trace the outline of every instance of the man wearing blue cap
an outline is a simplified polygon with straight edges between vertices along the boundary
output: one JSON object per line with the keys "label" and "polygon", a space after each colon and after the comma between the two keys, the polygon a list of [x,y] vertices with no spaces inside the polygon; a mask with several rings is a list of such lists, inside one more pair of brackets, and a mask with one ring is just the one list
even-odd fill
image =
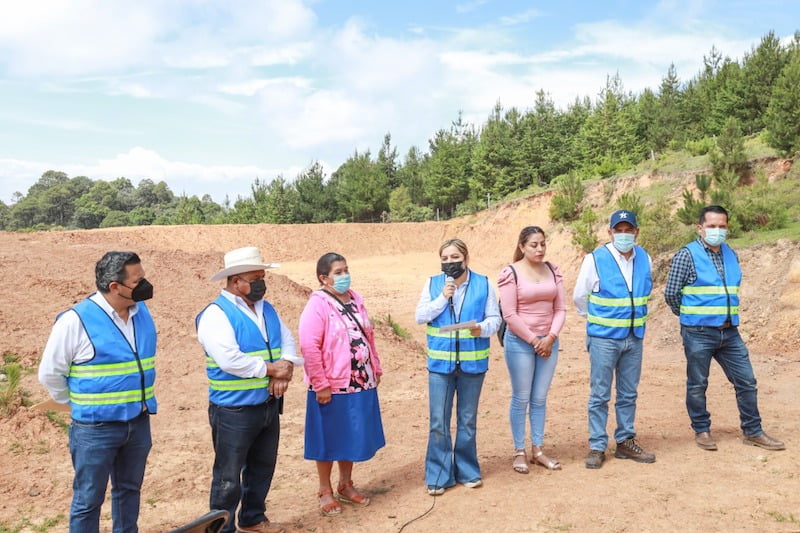
{"label": "man wearing blue cap", "polygon": [[639,231],[635,213],[625,210],[618,210],[612,214],[608,231],[611,242],[604,244],[584,258],[573,295],[573,300],[579,315],[587,317],[587,347],[590,357],[590,395],[588,403],[589,443],[590,450],[585,461],[586,468],[597,469],[605,463],[608,440],[606,429],[612,381],[616,379],[616,396],[615,407],[617,426],[614,435],[616,443],[615,457],[643,463],[655,462],[655,455],[647,452],[637,443],[634,424],[638,386],[641,374],[643,343],[647,313],[647,303],[652,287],[650,257],[644,249],[635,244]]}
{"label": "man wearing blue cap", "polygon": [[770,436],[763,431],[757,403],[756,381],[747,349],[739,333],[739,287],[742,277],[737,255],[725,242],[728,229],[728,213],[722,206],[712,205],[701,209],[697,228],[699,237],[676,253],[672,260],[665,290],[665,299],[674,314],[680,316],[681,332],[687,365],[687,381],[686,404],[697,445],[703,450],[717,451],[717,445],[710,433],[711,419],[705,403],[711,360],[716,359],[735,389],[744,444],[756,446],[769,450],[784,450],[785,446],[783,442]]}

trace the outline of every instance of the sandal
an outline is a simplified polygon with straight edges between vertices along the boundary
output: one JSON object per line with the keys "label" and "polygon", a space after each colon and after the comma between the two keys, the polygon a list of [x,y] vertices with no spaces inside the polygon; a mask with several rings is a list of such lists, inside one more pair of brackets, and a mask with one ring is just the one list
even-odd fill
{"label": "sandal", "polygon": [[[320,512],[324,516],[334,516],[341,513],[342,509],[338,501],[333,496],[333,492],[331,488],[327,488],[320,490],[317,494],[319,501]],[[332,501],[325,504],[323,504],[322,500],[325,495],[330,495]]]}
{"label": "sandal", "polygon": [[[361,493],[353,487],[353,480],[349,480],[345,483],[337,486],[338,497],[341,502],[349,503],[361,506],[366,506],[371,502],[369,497]],[[344,492],[349,488],[350,490],[350,496],[345,495]]]}
{"label": "sandal", "polygon": [[[522,474],[529,474],[529,467],[528,469],[526,454],[524,450],[519,450],[514,453],[514,458],[512,466],[515,472]],[[523,457],[523,461],[518,463],[517,457]]]}
{"label": "sandal", "polygon": [[530,462],[533,464],[537,464],[546,468],[550,470],[561,470],[562,466],[557,460],[553,460],[546,456],[541,449],[534,451],[535,447],[532,450],[532,458]]}

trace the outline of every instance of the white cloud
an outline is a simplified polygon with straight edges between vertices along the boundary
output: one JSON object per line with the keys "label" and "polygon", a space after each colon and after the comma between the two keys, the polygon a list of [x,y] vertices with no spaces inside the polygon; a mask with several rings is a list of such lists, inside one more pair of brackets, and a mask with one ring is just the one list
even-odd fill
{"label": "white cloud", "polygon": [[529,9],[529,10],[512,15],[508,16],[504,16],[500,18],[500,24],[508,26],[522,24],[529,22],[534,19],[542,16],[541,12],[536,9]]}

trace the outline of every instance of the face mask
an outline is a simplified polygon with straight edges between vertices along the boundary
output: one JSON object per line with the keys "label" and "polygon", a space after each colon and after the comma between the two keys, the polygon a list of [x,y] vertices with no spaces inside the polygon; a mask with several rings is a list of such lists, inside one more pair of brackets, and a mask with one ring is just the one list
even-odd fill
{"label": "face mask", "polygon": [[351,279],[349,274],[342,274],[333,276],[331,277],[334,281],[332,288],[338,293],[342,294],[348,291],[349,287],[350,287]]}
{"label": "face mask", "polygon": [[457,262],[441,263],[441,269],[444,274],[451,277],[455,279],[460,277],[465,271],[462,260]]}
{"label": "face mask", "polygon": [[135,302],[145,301],[152,298],[153,294],[153,285],[144,278],[142,278],[136,287],[131,290],[131,295],[130,299]]}
{"label": "face mask", "polygon": [[263,299],[266,292],[266,284],[264,279],[260,279],[252,281],[249,285],[251,291],[244,296],[251,302],[256,302]]}
{"label": "face mask", "polygon": [[613,245],[618,251],[622,253],[626,253],[633,249],[635,242],[635,235],[630,233],[612,233],[613,239]]}
{"label": "face mask", "polygon": [[705,235],[704,239],[706,243],[710,246],[715,247],[725,242],[727,233],[727,229],[719,228],[706,228],[705,231]]}

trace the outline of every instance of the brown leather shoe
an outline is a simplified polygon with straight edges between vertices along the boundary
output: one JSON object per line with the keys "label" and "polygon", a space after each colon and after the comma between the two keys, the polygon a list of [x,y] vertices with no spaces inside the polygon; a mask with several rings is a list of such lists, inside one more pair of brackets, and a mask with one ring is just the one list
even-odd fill
{"label": "brown leather shoe", "polygon": [[267,520],[258,524],[250,526],[238,526],[236,530],[239,533],[285,533],[285,529],[277,524],[272,524]]}
{"label": "brown leather shoe", "polygon": [[752,436],[744,436],[743,443],[746,444],[761,447],[761,448],[774,451],[785,450],[785,446],[783,442],[776,439],[768,435],[763,430],[760,434]]}
{"label": "brown leather shoe", "polygon": [[631,459],[637,462],[644,463],[651,463],[655,462],[655,455],[644,450],[633,437],[631,437],[617,444],[616,450],[614,456],[620,459]]}
{"label": "brown leather shoe", "polygon": [[708,431],[696,433],[695,437],[695,441],[697,446],[705,450],[715,451],[718,449],[715,442]]}

